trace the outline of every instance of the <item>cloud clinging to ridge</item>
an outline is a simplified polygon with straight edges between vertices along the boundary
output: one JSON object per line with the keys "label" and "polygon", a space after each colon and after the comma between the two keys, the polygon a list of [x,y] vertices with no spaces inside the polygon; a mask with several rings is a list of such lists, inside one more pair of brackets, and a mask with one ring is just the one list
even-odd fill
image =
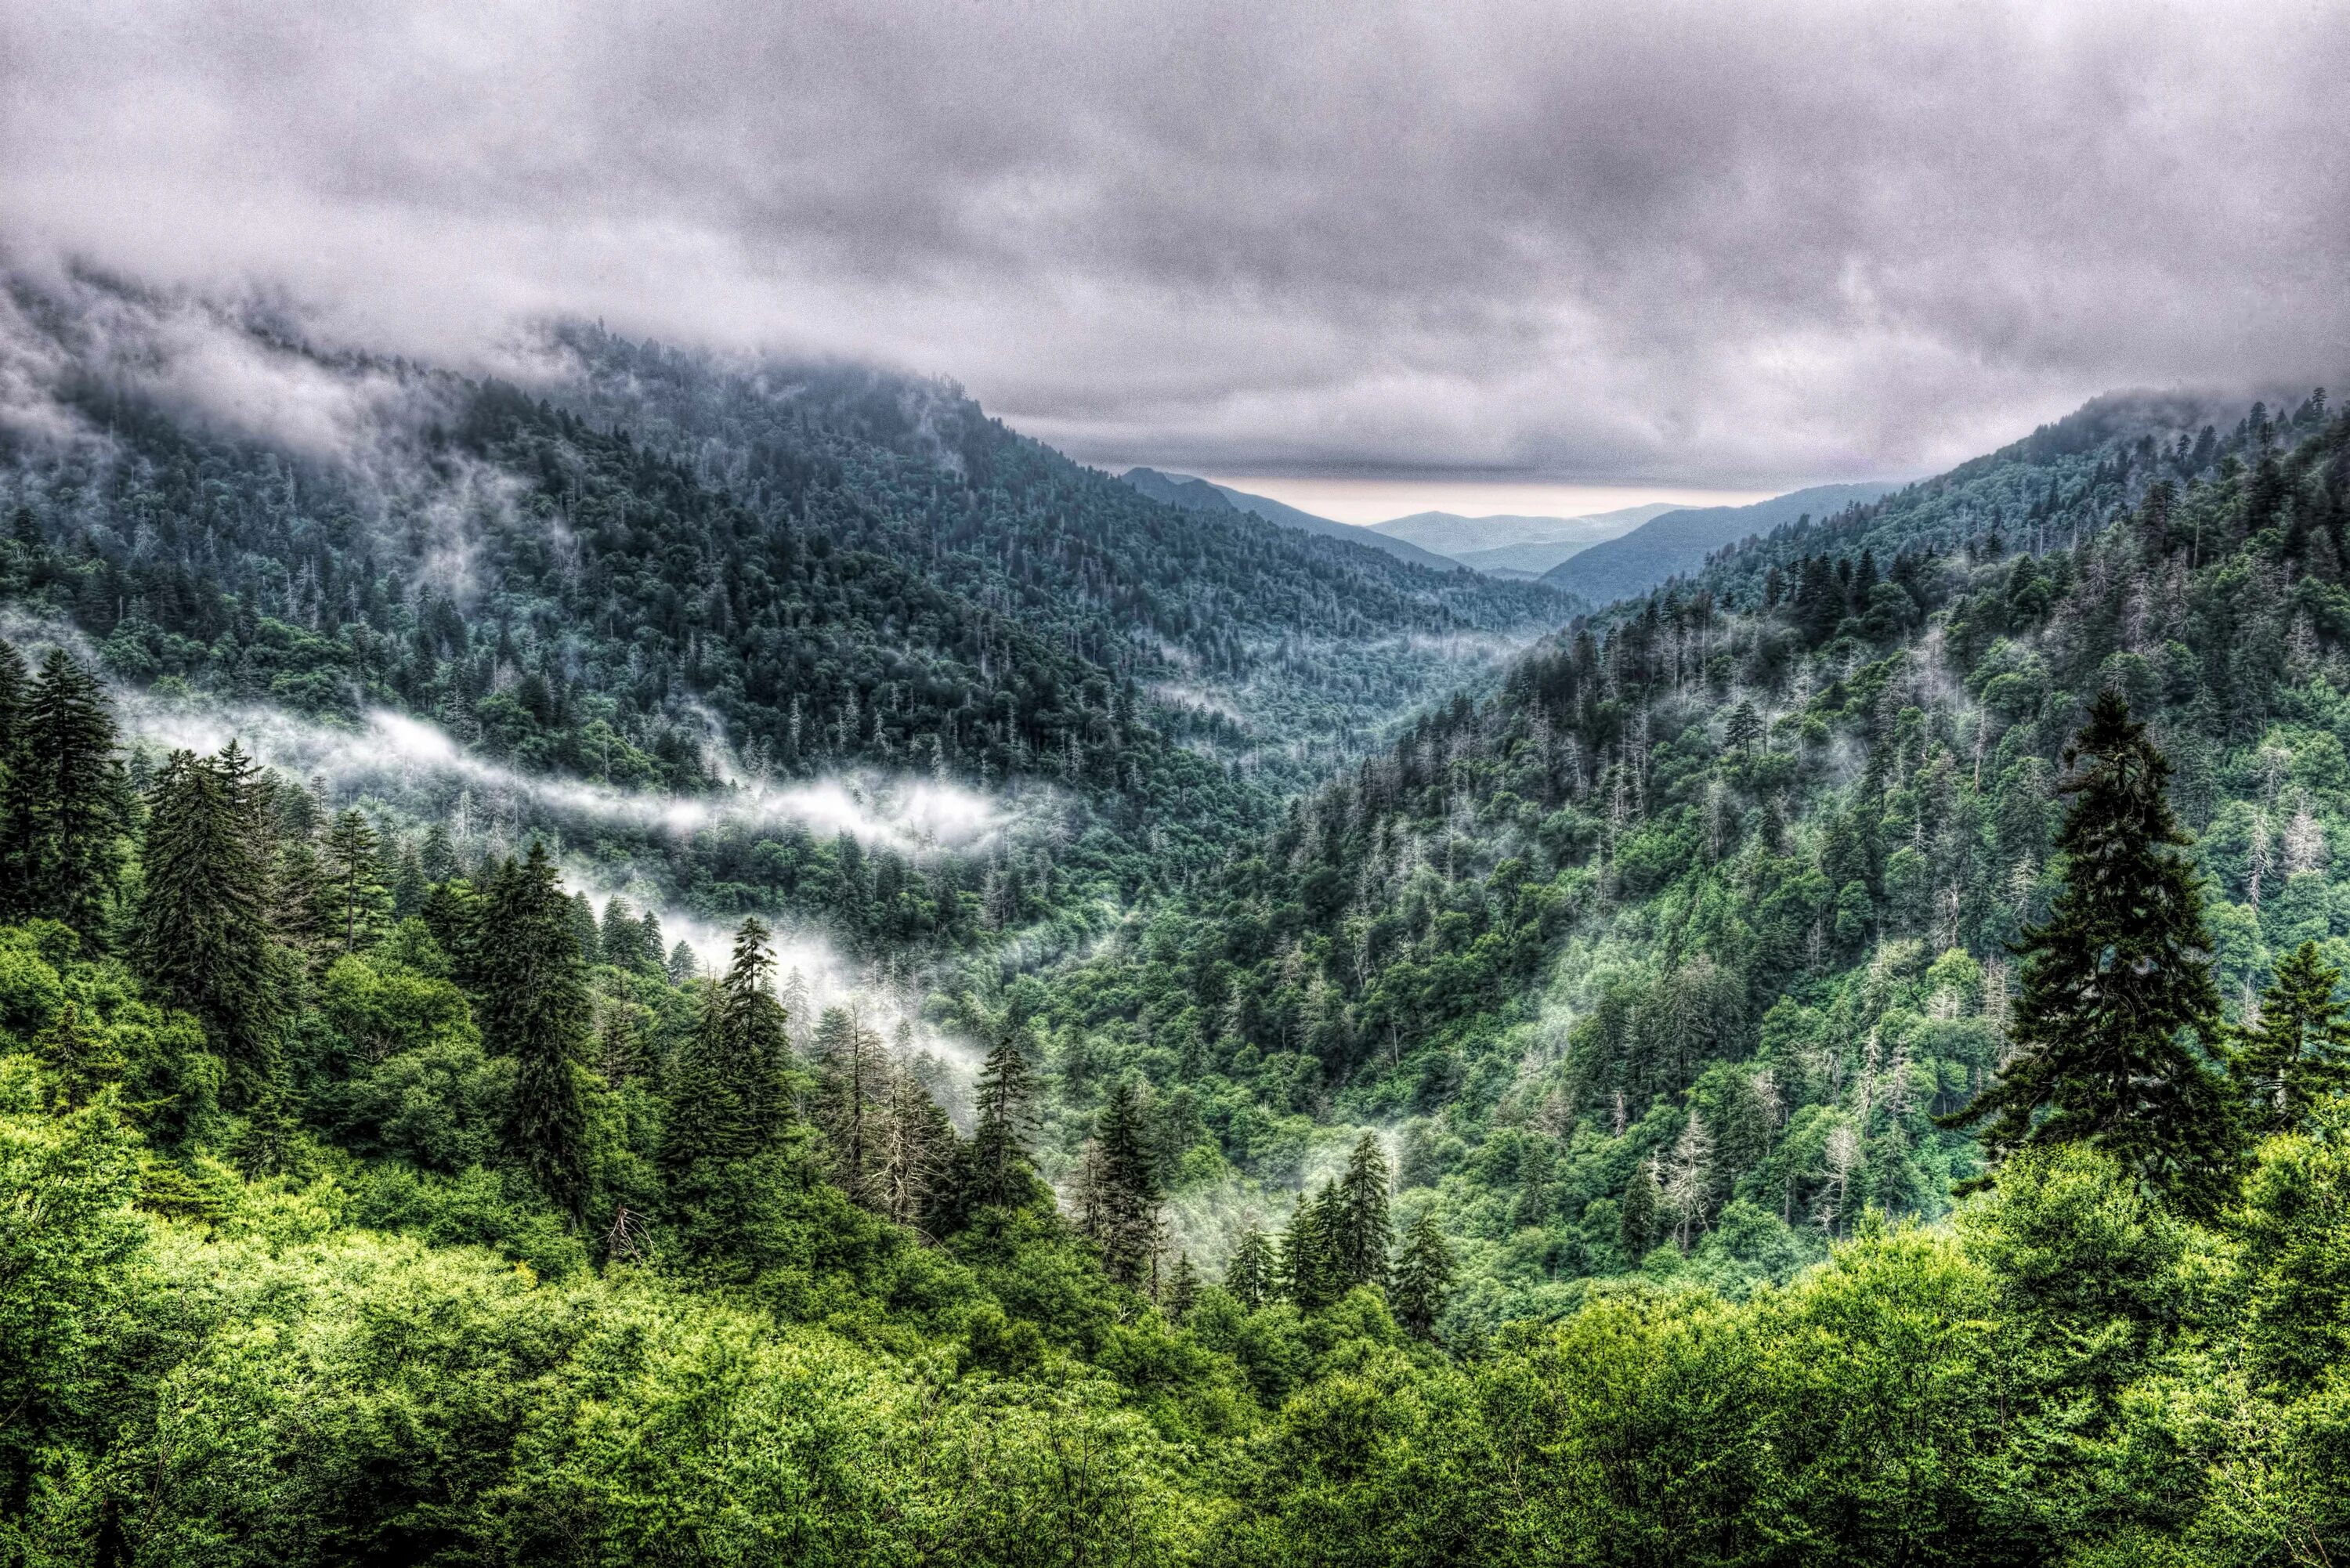
{"label": "cloud clinging to ridge", "polygon": [[530,316],[573,309],[674,339],[858,357],[957,377],[1013,421],[1088,459],[1227,472],[1461,472],[1752,485],[1917,470],[1970,453],[2109,386],[2314,382],[2338,369],[2350,328],[2350,165],[2338,115],[2350,31],[2344,7],[1374,5],[1343,10],[1297,5],[640,7],[355,4],[322,11],[164,0],[106,8],[25,0],[0,17],[0,216],[11,248],[209,286],[281,286],[352,338],[464,359]]}

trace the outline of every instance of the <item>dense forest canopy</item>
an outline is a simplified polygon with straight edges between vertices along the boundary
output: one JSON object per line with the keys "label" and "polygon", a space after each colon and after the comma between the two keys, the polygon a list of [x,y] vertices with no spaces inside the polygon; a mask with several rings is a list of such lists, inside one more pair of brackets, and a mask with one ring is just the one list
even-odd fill
{"label": "dense forest canopy", "polygon": [[2221,422],[2200,405],[2108,403],[1937,479],[1730,549],[1692,579],[1583,618],[1553,594],[1150,501],[1008,431],[951,389],[839,369],[738,367],[567,328],[540,385],[329,355],[204,316],[317,417],[229,418],[120,346],[182,306],[91,284],[81,297],[11,296],[48,346],[49,422],[10,425],[0,495],[0,1560],[15,1563],[2325,1563],[2350,1547],[2350,1098],[2349,421],[2317,394]]}

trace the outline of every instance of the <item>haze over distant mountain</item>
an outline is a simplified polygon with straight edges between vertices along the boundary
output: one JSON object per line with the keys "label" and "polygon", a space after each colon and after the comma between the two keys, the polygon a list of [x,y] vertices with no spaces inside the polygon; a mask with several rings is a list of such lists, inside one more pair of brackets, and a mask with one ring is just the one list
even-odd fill
{"label": "haze over distant mountain", "polygon": [[[1471,556],[1525,545],[1571,544],[1584,547],[1624,534],[1676,507],[1671,503],[1653,503],[1610,512],[1569,517],[1499,514],[1471,516],[1439,511],[1422,512],[1369,525],[1369,530],[1471,565]],[[1537,566],[1530,566],[1527,559],[1498,560],[1493,564],[1521,569],[1545,570],[1573,552],[1561,552]]]}
{"label": "haze over distant mountain", "polygon": [[1823,517],[1853,504],[1872,501],[1898,486],[1888,483],[1813,486],[1747,506],[1669,509],[1652,517],[1629,532],[1582,551],[1545,572],[1542,580],[1601,606],[1649,589],[1675,576],[1698,569],[1711,552],[1755,534],[1762,534],[1805,514]]}
{"label": "haze over distant mountain", "polygon": [[1437,570],[1457,570],[1463,563],[1445,555],[1378,533],[1375,529],[1336,522],[1273,500],[1216,484],[1203,479],[1139,467],[1120,475],[1123,482],[1152,499],[1193,511],[1246,513],[1275,524],[1378,549],[1406,562]]}

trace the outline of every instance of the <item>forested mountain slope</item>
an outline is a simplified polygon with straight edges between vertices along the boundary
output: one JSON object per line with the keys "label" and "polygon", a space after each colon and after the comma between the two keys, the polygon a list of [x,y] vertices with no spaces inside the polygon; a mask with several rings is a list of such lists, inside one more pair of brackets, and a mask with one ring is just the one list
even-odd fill
{"label": "forested mountain slope", "polygon": [[1717,551],[1803,517],[1824,516],[1855,504],[1872,500],[1891,487],[1873,483],[1816,486],[1742,507],[1684,508],[1659,513],[1630,532],[1597,545],[1545,570],[1543,580],[1593,605],[1605,605],[1646,593],[1669,578],[1696,570]]}
{"label": "forested mountain slope", "polygon": [[1321,536],[1341,539],[1440,573],[1457,570],[1459,564],[1443,556],[1378,532],[1322,518],[1265,497],[1250,494],[1189,476],[1166,474],[1149,468],[1136,468],[1120,476],[1121,482],[1151,498],[1191,510],[1211,512],[1232,511],[1252,514],[1278,524]]}
{"label": "forested mountain slope", "polygon": [[[1970,1138],[1932,1120],[1966,1105],[1998,1069],[2016,971],[2008,945],[2050,908],[2062,754],[2099,690],[2124,693],[2177,769],[2171,793],[2209,878],[2215,977],[2232,1013],[2246,1014],[2281,955],[2307,939],[2350,961],[2350,900],[2329,870],[2350,824],[2350,676],[2339,540],[2349,432],[2315,396],[2276,422],[2254,418],[2143,463],[2142,431],[2021,448],[1835,522],[1783,533],[1712,569],[1747,607],[1731,610],[1705,586],[1624,606],[1526,656],[1489,699],[1458,701],[1291,811],[1262,849],[1191,898],[1131,926],[1055,997],[1087,1082],[1135,1068],[1178,1091],[1226,1160],[1278,1188],[1315,1167],[1318,1122],[1391,1127],[1409,1205],[1441,1215],[1477,1283],[1460,1303],[1487,1325],[1585,1299],[1577,1276],[1693,1271],[1736,1290],[1814,1257],[1866,1208],[1930,1217],[1979,1161]],[[2076,546],[2012,556],[1967,486],[2095,505]],[[1928,541],[1949,553],[1868,554],[1868,539]],[[1858,555],[1776,559],[1826,536]]]}
{"label": "forested mountain slope", "polygon": [[[948,389],[849,371],[739,370],[579,328],[560,337],[535,394],[392,360],[314,353],[281,325],[83,279],[60,295],[12,282],[5,327],[13,401],[0,437],[0,509],[16,543],[0,594],[29,625],[80,635],[121,680],[345,725],[380,707],[427,718],[486,763],[620,789],[709,794],[725,774],[782,784],[851,773],[1062,791],[1084,804],[1057,868],[1036,873],[1068,899],[1176,878],[1262,822],[1276,793],[1365,743],[1415,701],[1488,669],[1499,652],[1555,622],[1562,601],[1544,591],[1425,571],[1257,523],[1162,508],[1010,432]],[[723,893],[703,901],[718,915],[745,901]]]}
{"label": "forested mountain slope", "polygon": [[[1366,659],[1412,614],[1466,636],[1513,600],[1421,598],[1414,579],[1197,524],[1018,441],[850,375],[804,399],[625,345],[563,400],[236,337],[172,375],[83,346],[16,298],[0,684],[0,1561],[30,1563],[2276,1563],[2350,1551],[2346,1400],[2350,896],[2334,872],[2350,823],[2350,422],[2314,398],[2185,442],[2097,419],[1711,564],[1707,576],[1570,627],[1289,802],[1173,735],[1137,624],[1210,672],[1234,624],[1300,623]],[[722,763],[815,786],[860,767],[1040,803],[1034,836],[959,857],[874,833],[704,815]],[[374,708],[436,718],[502,822],[484,833],[452,784],[396,755],[369,794],[168,727],[291,713],[361,750],[400,739]],[[800,972],[812,937],[745,919],[697,951],[577,873],[637,865],[708,915],[783,908],[839,940],[832,973]],[[1394,590],[1358,623],[1341,584]]]}

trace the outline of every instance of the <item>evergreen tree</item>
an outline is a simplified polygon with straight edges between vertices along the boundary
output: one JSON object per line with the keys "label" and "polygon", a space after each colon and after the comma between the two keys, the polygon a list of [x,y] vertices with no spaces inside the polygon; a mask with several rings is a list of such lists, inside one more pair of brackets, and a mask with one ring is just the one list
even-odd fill
{"label": "evergreen tree", "polygon": [[1763,724],[1752,701],[1742,701],[1725,724],[1725,743],[1743,754],[1749,753],[1755,742],[1763,736]]}
{"label": "evergreen tree", "polygon": [[252,778],[234,754],[209,760],[184,751],[172,753],[151,790],[143,856],[144,882],[135,919],[134,956],[143,980],[162,998],[194,1013],[231,1067],[236,1096],[250,1106],[276,1071],[283,995],[271,937],[271,883],[250,795]]}
{"label": "evergreen tree", "polygon": [[1160,1198],[1149,1149],[1145,1121],[1134,1086],[1123,1080],[1112,1086],[1097,1121],[1095,1188],[1089,1196],[1088,1231],[1101,1255],[1105,1271],[1115,1281],[1130,1286],[1141,1283],[1155,1261],[1158,1240],[1158,1213]]}
{"label": "evergreen tree", "polygon": [[1389,1169],[1376,1135],[1365,1134],[1357,1142],[1337,1189],[1330,1241],[1333,1265],[1344,1287],[1385,1283],[1391,1237],[1388,1203]]}
{"label": "evergreen tree", "polygon": [[1244,1231],[1226,1264],[1223,1285],[1246,1309],[1254,1310],[1263,1306],[1277,1293],[1276,1262],[1272,1243],[1262,1228],[1252,1221]]}
{"label": "evergreen tree", "polygon": [[954,1153],[955,1139],[951,1124],[911,1071],[899,1064],[890,1068],[885,1116],[881,1124],[876,1178],[879,1211],[896,1223],[920,1231],[931,1210],[939,1180]]}
{"label": "evergreen tree", "polygon": [[875,1172],[882,1106],[887,1087],[887,1064],[879,1034],[865,1024],[860,1008],[827,1008],[816,1030],[813,1049],[820,1076],[819,1117],[831,1147],[836,1182],[860,1203],[871,1204],[878,1199]]}
{"label": "evergreen tree", "polygon": [[377,836],[360,811],[345,810],[333,822],[321,845],[320,883],[328,906],[328,919],[324,923],[327,938],[341,952],[351,954],[380,937],[390,903],[390,895],[383,884]]}
{"label": "evergreen tree", "polygon": [[1424,1340],[1431,1338],[1445,1304],[1454,1272],[1454,1258],[1430,1212],[1424,1210],[1408,1229],[1393,1267],[1393,1281],[1388,1295],[1396,1319],[1409,1333]]}
{"label": "evergreen tree", "polygon": [[422,861],[413,839],[404,835],[400,841],[390,888],[392,919],[403,921],[420,915],[429,884],[423,869]]}
{"label": "evergreen tree", "polygon": [[26,779],[24,746],[31,698],[31,677],[22,656],[13,644],[0,639],[0,918],[12,913],[17,907],[18,891],[26,888],[29,867],[25,859],[26,846],[20,836],[25,825],[19,815],[18,783]]}
{"label": "evergreen tree", "polygon": [[1033,1186],[1025,1141],[1033,1127],[1036,1077],[1028,1057],[1026,1027],[1005,1018],[998,1021],[997,1037],[985,1060],[975,1088],[975,1119],[971,1159],[974,1174],[966,1200],[973,1206],[1000,1206],[1018,1202]]}
{"label": "evergreen tree", "polygon": [[2022,989],[2010,1033],[2016,1052],[1991,1085],[1944,1125],[1980,1126],[1985,1152],[1995,1161],[2027,1146],[2085,1142],[2103,1147],[2144,1184],[2190,1214],[2213,1213],[2223,1199],[2239,1156],[2238,1128],[2221,1085],[2195,1047],[2218,1039],[2220,1013],[2196,869],[2178,850],[2191,841],[2174,821],[2163,790],[2170,767],[2117,693],[2101,693],[2065,761],[2071,771],[2058,789],[2074,799],[2059,838],[2065,880],[2046,924],[2027,929],[2016,950],[2022,955]]}
{"label": "evergreen tree", "polygon": [[588,1168],[588,1127],[581,1064],[590,1008],[570,923],[570,909],[544,842],[534,840],[525,860],[507,860],[488,877],[474,922],[473,948],[483,1036],[490,1049],[512,1057],[517,1066],[509,1133],[514,1148],[557,1205],[577,1218],[585,1207]]}
{"label": "evergreen tree", "polygon": [[764,1146],[780,1137],[791,1115],[789,1023],[774,988],[774,964],[768,928],[754,917],[746,917],[738,929],[731,967],[718,988],[729,1096],[741,1105],[754,1141]]}
{"label": "evergreen tree", "polygon": [[1,912],[11,918],[48,918],[61,920],[92,940],[102,933],[106,904],[119,879],[122,858],[120,838],[126,815],[126,784],[115,755],[117,728],[97,680],[60,649],[50,652],[31,687],[22,719],[23,736],[10,776],[6,830],[13,877],[0,886]]}
{"label": "evergreen tree", "polygon": [[2293,1130],[2303,1125],[2315,1104],[2350,1085],[2350,1009],[2336,996],[2342,971],[2324,961],[2314,941],[2306,941],[2278,963],[2271,984],[2262,995],[2258,1023],[2231,1031],[2230,1067],[2246,1105],[2251,1130],[2260,1135]]}
{"label": "evergreen tree", "polygon": [[420,867],[428,884],[443,883],[458,875],[456,858],[451,836],[445,826],[436,822],[426,830],[419,856]]}
{"label": "evergreen tree", "polygon": [[1627,1262],[1637,1263],[1655,1245],[1659,1202],[1658,1186],[1649,1162],[1638,1162],[1621,1199],[1618,1228],[1618,1245]]}
{"label": "evergreen tree", "polygon": [[575,940],[580,951],[583,962],[592,967],[605,961],[598,922],[591,900],[584,889],[573,895],[571,917]]}
{"label": "evergreen tree", "polygon": [[1284,1292],[1300,1312],[1315,1312],[1332,1303],[1345,1289],[1332,1235],[1337,1225],[1337,1188],[1327,1182],[1312,1196],[1302,1198],[1280,1242],[1280,1270]]}
{"label": "evergreen tree", "polygon": [[[665,976],[671,985],[681,985],[692,978],[696,966],[696,957],[692,949],[687,942],[681,940],[670,950],[665,967]],[[652,928],[652,923],[649,916],[647,925]]]}
{"label": "evergreen tree", "polygon": [[1180,1253],[1163,1292],[1162,1311],[1170,1322],[1180,1326],[1196,1303],[1199,1286],[1197,1275],[1187,1251]]}

